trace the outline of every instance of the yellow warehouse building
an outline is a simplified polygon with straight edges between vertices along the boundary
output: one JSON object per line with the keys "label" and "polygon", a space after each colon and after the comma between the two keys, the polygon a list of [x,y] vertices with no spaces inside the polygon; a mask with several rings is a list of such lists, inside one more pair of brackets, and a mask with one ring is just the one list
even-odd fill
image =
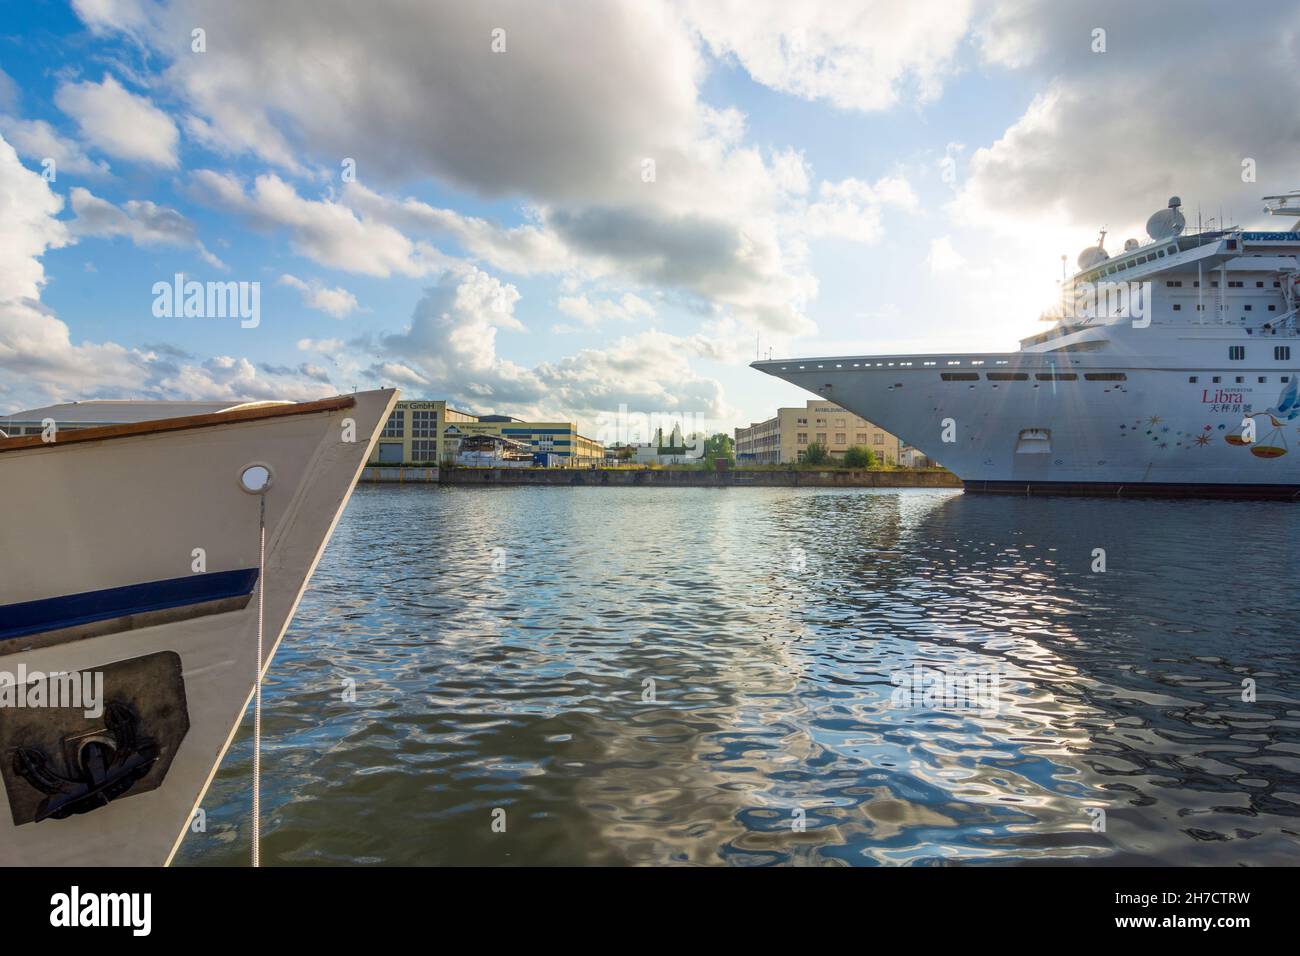
{"label": "yellow warehouse building", "polygon": [[809,400],[805,407],[779,408],[776,417],[735,429],[735,448],[737,464],[767,464],[801,462],[809,444],[820,444],[835,459],[841,459],[850,447],[861,446],[871,449],[882,464],[898,464],[902,458],[903,447],[899,439],[878,426],[832,403],[822,400]]}

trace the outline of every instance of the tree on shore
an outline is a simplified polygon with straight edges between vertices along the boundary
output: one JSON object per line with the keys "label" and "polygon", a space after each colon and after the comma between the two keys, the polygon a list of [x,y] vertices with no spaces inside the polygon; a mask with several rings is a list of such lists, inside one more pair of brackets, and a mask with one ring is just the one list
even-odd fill
{"label": "tree on shore", "polygon": [[734,442],[732,438],[724,433],[716,433],[704,440],[703,458],[707,463],[717,458],[723,458],[734,461]]}
{"label": "tree on shore", "polygon": [[802,460],[804,464],[815,465],[826,465],[829,461],[829,455],[825,447],[821,443],[813,442],[806,449]]}
{"label": "tree on shore", "polygon": [[877,465],[878,461],[873,450],[865,446],[857,445],[846,450],[844,457],[844,465],[853,468],[871,468]]}

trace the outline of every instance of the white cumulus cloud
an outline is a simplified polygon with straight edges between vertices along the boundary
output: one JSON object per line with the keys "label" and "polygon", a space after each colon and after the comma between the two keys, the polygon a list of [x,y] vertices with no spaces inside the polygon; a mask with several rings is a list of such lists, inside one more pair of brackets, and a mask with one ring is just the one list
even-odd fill
{"label": "white cumulus cloud", "polygon": [[99,84],[90,81],[63,84],[56,93],[55,102],[63,112],[75,120],[84,139],[109,155],[146,165],[172,169],[177,168],[179,135],[176,125],[166,113],[156,107],[149,98],[129,92],[111,75],[105,75]]}
{"label": "white cumulus cloud", "polygon": [[225,264],[208,250],[198,238],[196,228],[191,221],[175,209],[160,206],[148,200],[129,200],[120,207],[96,196],[83,187],[73,187],[70,194],[71,205],[76,217],[68,225],[76,236],[126,237],[136,244],[145,246],[162,245],[187,246],[194,248],[207,263],[215,268],[226,269]]}
{"label": "white cumulus cloud", "polygon": [[21,156],[40,163],[51,160],[55,163],[52,171],[56,176],[62,172],[98,177],[108,176],[110,172],[110,166],[103,160],[93,160],[87,156],[79,144],[60,135],[46,120],[22,120],[7,116],[0,116],[0,131]]}
{"label": "white cumulus cloud", "polygon": [[298,290],[301,295],[303,303],[309,307],[325,313],[337,319],[345,318],[358,308],[358,301],[352,293],[341,287],[326,287],[317,280],[305,281],[290,274],[283,274],[278,281],[282,284]]}

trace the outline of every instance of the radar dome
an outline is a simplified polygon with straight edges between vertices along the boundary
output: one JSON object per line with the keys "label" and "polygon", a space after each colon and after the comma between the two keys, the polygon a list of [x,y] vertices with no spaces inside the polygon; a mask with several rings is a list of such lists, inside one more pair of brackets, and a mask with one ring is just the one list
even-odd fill
{"label": "radar dome", "polygon": [[1131,251],[1136,249],[1140,246],[1138,240],[1131,238],[1125,241],[1124,246],[1124,251]]}
{"label": "radar dome", "polygon": [[1180,235],[1185,227],[1185,219],[1179,208],[1181,204],[1181,198],[1174,196],[1169,199],[1168,207],[1152,215],[1147,222],[1146,228],[1149,235],[1153,240],[1160,240]]}
{"label": "radar dome", "polygon": [[1090,246],[1083,250],[1079,255],[1077,259],[1077,263],[1080,270],[1087,270],[1108,259],[1109,257],[1105,250],[1099,246]]}

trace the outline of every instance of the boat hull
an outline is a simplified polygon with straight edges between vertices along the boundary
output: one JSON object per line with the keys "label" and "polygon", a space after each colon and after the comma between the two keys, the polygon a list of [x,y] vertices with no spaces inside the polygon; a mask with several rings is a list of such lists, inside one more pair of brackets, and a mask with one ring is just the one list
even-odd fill
{"label": "boat hull", "polygon": [[[1300,489],[1300,419],[1281,419],[1271,413],[1298,372],[1282,367],[1235,369],[1227,384],[1213,383],[1214,373],[1134,363],[1119,365],[1025,353],[978,356],[912,356],[883,359],[813,359],[754,363],[756,368],[800,386],[881,426],[956,474],[970,491],[1069,494],[1167,495],[1290,498]],[[1246,418],[1254,421],[1253,439],[1243,439]]]}
{"label": "boat hull", "polygon": [[[251,698],[257,667],[267,667],[396,398],[395,390],[358,393],[346,404],[320,411],[128,434],[97,441],[80,440],[0,451],[0,482],[11,505],[4,529],[7,546],[0,557],[0,681],[32,688],[37,674],[99,674],[104,684],[100,702],[122,706],[92,719],[83,708],[0,709],[0,738],[8,811],[0,806],[0,861],[13,865],[158,865],[168,862],[182,839]],[[128,713],[133,749],[151,760],[149,767],[124,793],[102,799],[127,779],[107,785],[79,763],[75,749],[92,728]],[[259,523],[263,499],[240,488],[239,475],[250,464],[265,464],[273,477],[265,497],[265,576],[259,576]],[[48,794],[30,765],[17,772],[18,752],[37,752],[60,785]],[[100,783],[60,818],[54,808],[69,800],[68,779]],[[264,586],[264,657],[256,661],[258,586]],[[115,732],[119,770],[130,770],[122,758],[121,727]]]}

